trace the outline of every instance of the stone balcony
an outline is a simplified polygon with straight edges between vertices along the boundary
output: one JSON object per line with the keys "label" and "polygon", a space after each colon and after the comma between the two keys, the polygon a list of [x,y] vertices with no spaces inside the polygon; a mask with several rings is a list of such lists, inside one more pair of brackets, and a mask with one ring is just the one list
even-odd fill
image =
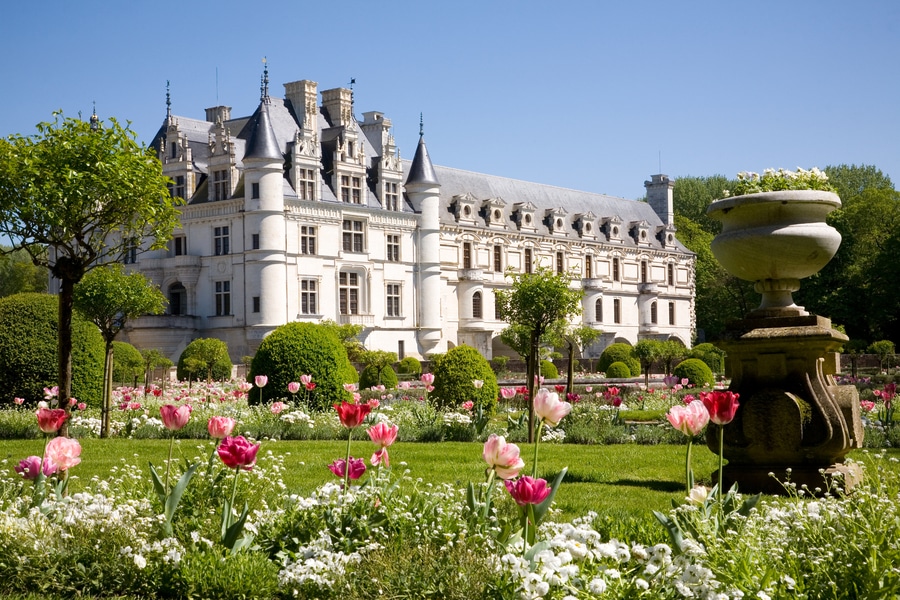
{"label": "stone balcony", "polygon": [[483,270],[478,268],[470,268],[468,269],[460,269],[458,272],[458,277],[459,281],[483,281]]}
{"label": "stone balcony", "polygon": [[582,286],[584,290],[593,291],[599,291],[603,289],[603,280],[599,278],[582,278]]}
{"label": "stone balcony", "polygon": [[352,314],[348,315],[338,315],[338,324],[347,324],[367,326],[374,326],[374,315],[370,314]]}
{"label": "stone balcony", "polygon": [[658,284],[656,283],[645,282],[638,285],[639,293],[642,294],[658,294],[659,292]]}

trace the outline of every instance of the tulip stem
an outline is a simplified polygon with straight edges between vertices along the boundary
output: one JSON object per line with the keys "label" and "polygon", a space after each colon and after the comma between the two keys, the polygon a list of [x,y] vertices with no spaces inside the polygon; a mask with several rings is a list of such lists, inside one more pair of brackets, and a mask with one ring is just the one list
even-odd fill
{"label": "tulip stem", "polygon": [[229,510],[225,518],[226,525],[225,528],[226,532],[230,528],[232,523],[233,509],[236,492],[236,488],[239,474],[240,474],[240,465],[235,469],[236,471],[235,476],[233,482],[231,495],[231,499],[230,503],[228,507]]}
{"label": "tulip stem", "polygon": [[168,485],[173,451],[174,441],[174,433],[170,438],[170,445],[168,455],[168,459],[166,465],[165,488],[166,496],[168,497],[169,490]]}
{"label": "tulip stem", "polygon": [[719,425],[718,438],[719,436],[719,459],[718,482],[719,498],[721,499],[723,492],[723,470],[724,458],[723,454],[724,444],[724,426]]}
{"label": "tulip stem", "polygon": [[346,454],[346,458],[344,468],[344,490],[345,494],[349,492],[350,468],[350,459],[351,443],[353,428],[348,428],[348,437]]}
{"label": "tulip stem", "polygon": [[537,431],[534,442],[535,443],[533,463],[533,467],[532,478],[536,479],[537,477],[538,452],[538,448],[541,438],[541,434],[544,423],[542,419],[538,424]]}
{"label": "tulip stem", "polygon": [[495,470],[491,469],[488,478],[486,490],[486,494],[484,500],[483,521],[487,522],[491,505],[493,488],[495,481]]}
{"label": "tulip stem", "polygon": [[527,552],[528,548],[528,512],[527,507],[523,507],[523,558]]}
{"label": "tulip stem", "polygon": [[691,455],[693,438],[690,436],[688,436],[687,448],[686,457],[686,482],[688,495],[690,495],[691,490],[693,486],[693,479],[691,469]]}

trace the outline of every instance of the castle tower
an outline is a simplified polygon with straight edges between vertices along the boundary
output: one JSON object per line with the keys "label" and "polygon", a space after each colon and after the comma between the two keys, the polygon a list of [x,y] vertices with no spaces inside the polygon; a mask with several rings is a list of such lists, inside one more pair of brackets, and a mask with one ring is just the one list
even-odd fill
{"label": "castle tower", "polygon": [[421,214],[418,232],[418,279],[419,299],[418,324],[419,330],[418,339],[423,357],[435,351],[442,340],[441,315],[440,226],[439,221],[439,199],[440,185],[428,154],[424,139],[423,127],[420,121],[420,138],[405,186],[407,196],[414,209]]}

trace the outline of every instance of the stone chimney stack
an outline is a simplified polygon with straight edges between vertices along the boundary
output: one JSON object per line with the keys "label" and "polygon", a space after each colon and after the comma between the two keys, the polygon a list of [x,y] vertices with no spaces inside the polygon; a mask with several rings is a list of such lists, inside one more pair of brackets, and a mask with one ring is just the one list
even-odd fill
{"label": "stone chimney stack", "polygon": [[223,122],[230,120],[231,107],[225,106],[216,106],[206,109],[206,121],[213,123]]}
{"label": "stone chimney stack", "polygon": [[322,91],[322,102],[332,126],[349,126],[352,122],[352,91],[344,88],[337,88],[329,90]]}
{"label": "stone chimney stack", "polygon": [[294,111],[303,129],[310,130],[316,129],[316,118],[318,114],[317,101],[317,83],[309,80],[301,80],[284,84],[285,90],[285,98],[291,102]]}
{"label": "stone chimney stack", "polygon": [[673,197],[674,181],[671,181],[667,175],[663,174],[651,175],[651,180],[644,183],[646,189],[647,201],[665,225],[674,225],[674,201]]}

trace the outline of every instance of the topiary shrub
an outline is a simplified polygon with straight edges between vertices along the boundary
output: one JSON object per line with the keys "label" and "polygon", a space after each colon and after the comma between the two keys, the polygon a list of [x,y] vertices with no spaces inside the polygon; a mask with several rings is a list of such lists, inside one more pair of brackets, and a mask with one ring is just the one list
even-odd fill
{"label": "topiary shrub", "polygon": [[631,355],[632,348],[629,344],[623,343],[613,343],[603,351],[598,362],[597,368],[599,372],[607,372],[610,365],[616,362],[623,362],[629,367],[630,377],[638,377],[641,373],[640,361]]}
{"label": "topiary shrub", "polygon": [[693,358],[689,358],[677,365],[673,370],[673,375],[681,379],[688,379],[690,384],[699,387],[706,385],[712,386],[714,383],[714,377],[712,372],[705,362],[699,359]]}
{"label": "topiary shrub", "polygon": [[[43,388],[58,385],[58,297],[49,294],[23,293],[0,299],[0,404],[12,404],[14,397],[21,397],[32,403],[43,399]],[[72,396],[91,405],[98,405],[101,399],[105,345],[97,327],[86,321],[76,313],[72,322]]]}
{"label": "topiary shrub", "polygon": [[399,361],[397,372],[399,374],[412,376],[414,378],[418,378],[422,372],[422,366],[420,361],[414,357],[408,356]]}
{"label": "topiary shrub", "polygon": [[703,343],[694,347],[690,353],[690,358],[694,358],[702,360],[714,373],[720,373],[724,372],[724,362],[725,352],[711,343]]}
{"label": "topiary shrub", "polygon": [[129,343],[113,341],[113,381],[116,382],[129,385],[134,385],[135,381],[143,375],[144,371],[144,360],[139,350]]}
{"label": "topiary shrub", "polygon": [[[346,349],[332,330],[325,326],[309,323],[292,322],[278,327],[262,341],[252,361],[248,381],[253,382],[257,375],[267,375],[268,383],[262,390],[262,402],[268,402],[288,396],[287,385],[291,382],[300,381],[301,375],[309,374],[316,387],[309,396],[310,409],[325,410],[333,404],[349,398],[349,394],[343,389],[343,384],[358,381],[358,375],[348,358]],[[249,395],[249,402],[256,405],[260,402],[260,391],[254,388]]]}
{"label": "topiary shrub", "polygon": [[387,389],[392,389],[396,387],[398,383],[398,377],[391,366],[384,367],[381,371],[379,384],[379,377],[377,366],[373,365],[369,365],[362,370],[359,379],[359,389],[364,390],[380,384]]}
{"label": "topiary shrub", "polygon": [[630,367],[625,362],[617,361],[609,365],[605,371],[606,377],[614,379],[626,379],[631,377]]}
{"label": "topiary shrub", "polygon": [[[440,408],[457,407],[464,402],[471,400],[488,414],[493,414],[497,406],[499,390],[495,373],[486,359],[476,350],[469,346],[461,345],[453,348],[437,360],[432,361],[432,372],[435,377],[434,390],[428,397]],[[483,380],[483,386],[479,389],[474,386],[473,380]]]}
{"label": "topiary shrub", "polygon": [[556,379],[560,376],[558,370],[555,365],[551,362],[547,360],[540,360],[541,368],[541,375],[546,379]]}
{"label": "topiary shrub", "polygon": [[[221,340],[213,338],[199,338],[192,341],[184,350],[179,358],[177,366],[177,379],[182,380],[192,379],[199,380],[205,380],[208,375],[214,380],[220,381],[230,379],[233,366],[228,354],[227,344]],[[212,363],[211,372],[209,367]]]}

